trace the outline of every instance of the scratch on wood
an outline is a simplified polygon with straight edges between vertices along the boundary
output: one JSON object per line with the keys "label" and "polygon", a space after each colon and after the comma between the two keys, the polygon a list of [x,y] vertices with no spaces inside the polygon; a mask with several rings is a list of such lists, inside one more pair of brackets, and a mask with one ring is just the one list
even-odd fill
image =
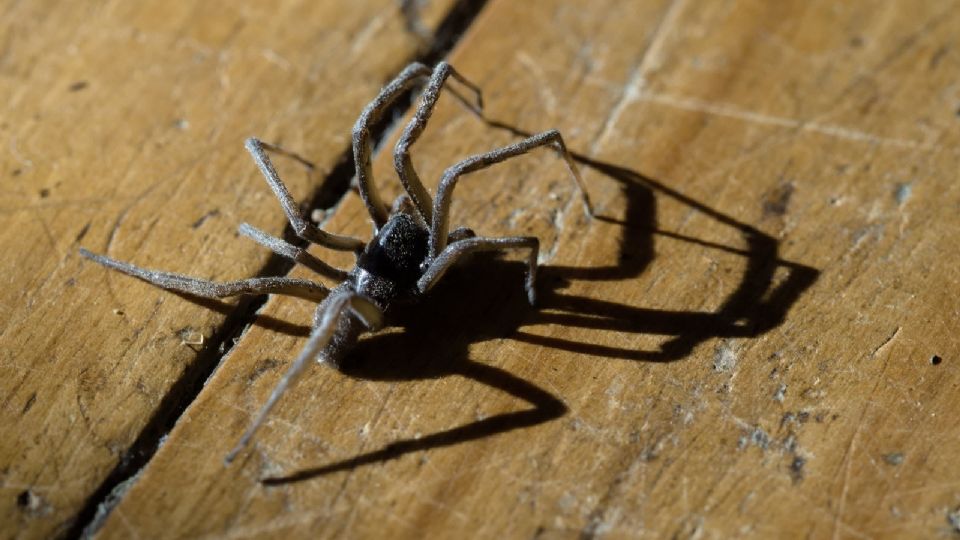
{"label": "scratch on wood", "polygon": [[733,105],[706,101],[690,97],[648,92],[640,92],[636,99],[645,102],[654,103],[683,110],[730,118],[746,122],[811,132],[850,141],[927,151],[941,150],[939,146],[906,139],[885,137],[846,127],[766,114],[742,109]]}
{"label": "scratch on wood", "polygon": [[388,20],[387,17],[389,14],[384,12],[377,15],[370,19],[364,27],[358,30],[354,35],[351,47],[351,53],[355,55],[366,49],[368,42],[384,27]]}
{"label": "scratch on wood", "polygon": [[877,357],[877,355],[886,350],[893,340],[897,337],[901,330],[901,326],[898,326],[879,346],[874,349],[870,356],[873,358]]}
{"label": "scratch on wood", "polygon": [[852,457],[856,447],[856,442],[863,423],[863,417],[862,415],[856,429],[850,441],[844,460],[844,465],[845,469],[844,473],[840,499],[834,522],[833,537],[835,539],[839,538],[841,524],[850,482],[850,477],[852,466]]}
{"label": "scratch on wood", "polygon": [[[856,427],[844,456],[844,465],[845,469],[844,473],[840,499],[834,518],[834,524],[832,538],[839,538],[841,528],[851,532],[849,526],[842,520],[849,488],[853,457],[856,447],[856,443],[860,432],[865,422],[872,403],[868,401],[864,406],[858,419]],[[866,395],[875,395],[885,372],[889,362],[886,362],[877,378],[872,390]]]}
{"label": "scratch on wood", "polygon": [[550,88],[549,80],[540,64],[523,51],[519,51],[515,54],[517,59],[535,79],[542,99],[549,115],[553,116],[558,108],[558,101],[556,96]]}
{"label": "scratch on wood", "polygon": [[661,64],[661,53],[668,34],[682,10],[684,0],[674,0],[669,7],[657,27],[650,42],[639,63],[630,76],[620,100],[612,107],[610,113],[605,120],[593,145],[591,151],[594,152],[610,133],[615,125],[617,120],[625,109],[639,98],[647,84],[648,75]]}
{"label": "scratch on wood", "polygon": [[284,71],[291,71],[291,63],[275,51],[268,48],[261,49],[261,54],[266,60],[279,67]]}

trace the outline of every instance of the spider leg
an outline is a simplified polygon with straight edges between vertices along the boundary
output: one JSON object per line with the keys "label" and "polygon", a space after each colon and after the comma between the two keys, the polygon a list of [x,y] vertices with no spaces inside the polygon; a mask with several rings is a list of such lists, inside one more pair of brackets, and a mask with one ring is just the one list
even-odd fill
{"label": "spider leg", "polygon": [[429,223],[432,219],[431,198],[415,170],[410,154],[410,149],[424,131],[446,81],[452,77],[475,94],[476,102],[471,103],[451,88],[451,93],[478,117],[482,114],[482,97],[481,90],[460,74],[446,62],[440,62],[435,67],[427,84],[422,93],[421,101],[415,113],[406,126],[394,150],[394,159],[395,167],[401,182],[425,221]]}
{"label": "spider leg", "polygon": [[434,203],[432,223],[431,227],[429,257],[436,258],[444,249],[448,240],[449,210],[453,190],[459,178],[465,174],[488,167],[542,146],[555,145],[564,159],[582,196],[585,213],[589,216],[593,215],[591,204],[583,183],[572,157],[567,150],[560,133],[556,130],[550,130],[532,136],[516,143],[482,154],[469,157],[446,170],[439,185]]}
{"label": "spider leg", "polygon": [[327,345],[333,337],[338,327],[338,323],[345,313],[351,312],[356,316],[370,329],[379,328],[382,324],[382,313],[378,307],[365,297],[351,291],[335,293],[323,306],[321,315],[318,307],[317,322],[306,344],[272,392],[269,398],[233,449],[225,457],[225,464],[229,465],[250,441],[283,394],[299,379],[308,363],[314,359],[323,360],[318,355]]}
{"label": "spider leg", "polygon": [[243,235],[266,247],[277,254],[309,268],[318,274],[342,281],[348,276],[348,272],[332,266],[311,254],[307,250],[290,244],[280,239],[270,235],[246,223],[242,223],[239,227],[238,232]]}
{"label": "spider leg", "polygon": [[531,306],[536,304],[536,293],[535,284],[538,266],[539,240],[535,237],[505,237],[501,238],[479,237],[469,237],[450,244],[431,263],[417,283],[418,289],[421,293],[425,293],[437,283],[448,269],[460,259],[468,254],[483,251],[490,251],[512,249],[524,249],[529,250],[528,263],[528,272],[525,287]]}
{"label": "spider leg", "polygon": [[331,292],[325,286],[308,280],[280,277],[261,277],[225,282],[214,282],[179,274],[146,269],[101,255],[95,254],[81,247],[81,255],[104,266],[142,280],[164,289],[194,296],[213,299],[239,295],[281,294],[299,297],[315,301],[322,301]]}
{"label": "spider leg", "polygon": [[[394,102],[423,78],[432,77],[424,92],[424,103],[428,93],[433,92],[434,96],[430,104],[421,104],[416,116],[425,110],[424,123],[429,116],[440,88],[447,77],[452,75],[477,95],[477,105],[471,104],[459,93],[453,92],[456,98],[476,113],[481,105],[479,89],[464,79],[444,62],[439,63],[431,74],[431,70],[421,63],[415,62],[410,64],[393,80],[384,87],[378,96],[365,107],[354,126],[352,136],[353,149],[359,193],[378,230],[388,219],[387,206],[382,200],[376,187],[372,172],[372,144],[370,140],[370,127],[377,122]],[[410,192],[408,184],[401,175],[401,180]],[[419,135],[418,131],[410,141],[410,145]],[[419,201],[415,200],[417,207],[423,211]],[[429,215],[429,202],[427,208],[425,216]],[[416,185],[420,182],[415,179]]]}
{"label": "spider leg", "polygon": [[416,62],[409,65],[380,91],[379,95],[364,108],[354,126],[352,134],[352,143],[359,193],[377,229],[386,223],[388,216],[387,209],[376,187],[372,171],[372,143],[370,139],[370,127],[378,121],[392,104],[406,91],[413,87],[420,79],[429,75],[430,71],[425,65]]}
{"label": "spider leg", "polygon": [[448,237],[448,244],[451,244],[467,238],[476,237],[476,233],[471,229],[466,227],[459,227],[451,232]]}
{"label": "spider leg", "polygon": [[296,202],[282,181],[267,154],[266,149],[274,147],[265,144],[255,138],[248,138],[244,146],[249,151],[261,172],[277,198],[296,234],[306,240],[332,249],[357,252],[363,249],[364,245],[363,241],[351,237],[338,235],[326,232],[317,227],[302,216]]}

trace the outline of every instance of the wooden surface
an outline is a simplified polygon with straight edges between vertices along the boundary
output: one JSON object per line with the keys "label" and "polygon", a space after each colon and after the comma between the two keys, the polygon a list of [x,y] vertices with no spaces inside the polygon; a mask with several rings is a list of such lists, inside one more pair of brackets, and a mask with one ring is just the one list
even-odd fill
{"label": "wooden surface", "polygon": [[[306,198],[343,156],[356,112],[420,47],[419,39],[409,33],[393,0],[363,0],[349,5],[297,1],[237,7],[234,2],[205,2],[194,7],[180,2],[12,2],[3,9],[0,45],[0,94],[3,98],[0,162],[0,277],[0,386],[2,441],[0,445],[0,536],[44,537],[71,529],[74,518],[119,462],[137,458],[127,451],[139,436],[165,422],[158,414],[175,403],[200,363],[214,361],[225,315],[81,261],[79,246],[141,264],[220,280],[247,277],[264,266],[268,253],[234,231],[242,220],[278,234],[286,224],[277,204],[243,147],[244,138],[253,135],[294,147],[317,163],[312,174],[289,160],[280,163],[295,197]],[[453,3],[440,0],[422,11],[426,23],[434,27]],[[228,313],[233,302],[224,302],[220,310]]]}
{"label": "wooden surface", "polygon": [[[664,1],[522,2],[491,0],[450,57],[455,66],[484,89],[490,127],[445,98],[413,155],[424,179],[434,179],[458,159],[516,139],[516,133],[558,127],[578,156],[599,216],[584,218],[563,165],[550,151],[534,154],[466,178],[456,192],[455,220],[490,235],[535,234],[543,241],[540,309],[525,306],[519,263],[483,259],[450,275],[425,304],[397,315],[398,325],[362,341],[344,374],[319,366],[285,397],[252,446],[228,469],[221,461],[301,347],[313,305],[272,296],[140,473],[129,482],[100,530],[101,537],[298,536],[351,537],[679,537],[946,538],[960,536],[960,399],[958,139],[960,135],[960,6],[955,2]],[[352,118],[414,48],[397,22],[371,33],[397,50],[365,44],[355,29],[371,17],[358,12],[304,13],[300,4],[274,13],[243,13],[267,26],[245,46],[232,45],[230,12],[172,17],[138,42],[130,28],[160,24],[148,12],[128,13],[120,6],[100,12],[128,33],[86,30],[96,49],[84,53],[81,30],[53,32],[57,24],[86,28],[78,13],[10,37],[23,53],[1,55],[10,112],[4,118],[3,234],[5,287],[2,298],[3,433],[2,477],[4,535],[41,536],[57,532],[104,477],[197,354],[183,328],[211,336],[224,318],[203,307],[76,259],[77,235],[87,247],[150,266],[222,279],[247,275],[261,267],[266,256],[231,233],[241,220],[280,231],[283,218],[237,142],[252,132],[324,164],[344,152]],[[326,225],[332,231],[368,235],[370,226],[357,197],[349,192]],[[302,198],[318,178],[289,163],[281,172]],[[393,186],[392,156],[383,151],[374,167],[381,184]],[[328,260],[348,265],[351,257],[319,251]],[[379,51],[370,59],[344,50]]]}

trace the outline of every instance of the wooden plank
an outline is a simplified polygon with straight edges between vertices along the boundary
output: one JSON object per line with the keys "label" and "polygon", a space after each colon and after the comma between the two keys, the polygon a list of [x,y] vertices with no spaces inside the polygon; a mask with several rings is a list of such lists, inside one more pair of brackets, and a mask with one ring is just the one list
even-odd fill
{"label": "wooden plank", "polygon": [[[157,416],[196,375],[201,341],[216,343],[224,315],[80,260],[79,246],[143,265],[217,279],[240,278],[256,273],[268,259],[264,250],[234,233],[244,220],[278,235],[286,225],[274,199],[242,146],[244,138],[254,134],[302,153],[318,165],[310,174],[289,159],[278,162],[296,198],[307,198],[347,150],[355,110],[417,52],[421,40],[408,32],[395,1],[365,0],[344,5],[293,0],[270,4],[138,2],[7,2],[0,23],[0,138],[0,277],[0,393],[2,397],[0,461],[0,537],[47,537],[63,533],[88,499],[121,460],[138,459],[127,451],[140,432],[162,425]],[[442,0],[423,9],[424,24],[434,29],[454,2]],[[206,363],[216,359],[216,347],[205,353]],[[234,303],[225,301],[219,310],[230,313]]]}
{"label": "wooden plank", "polygon": [[[960,500],[956,467],[960,337],[956,333],[958,266],[957,44],[960,16],[955,2],[646,2],[498,2],[492,2],[453,56],[454,64],[485,89],[490,116],[525,131],[559,127],[575,150],[596,162],[585,173],[600,217],[583,219],[562,165],[547,152],[471,176],[457,193],[457,218],[486,234],[537,234],[544,244],[540,310],[526,308],[517,264],[484,262],[453,275],[401,330],[385,331],[362,342],[346,374],[318,368],[284,399],[251,448],[229,469],[221,461],[302,345],[303,337],[261,327],[251,328],[108,519],[103,537],[175,536],[522,537],[897,537],[950,535]],[[449,105],[440,108],[415,153],[423,177],[432,179],[457,159],[512,139]],[[338,232],[361,233],[370,227],[356,198],[343,203],[328,226]],[[311,304],[271,298],[263,315],[293,322],[310,321]],[[390,176],[391,155],[382,155],[376,166],[381,178]]]}

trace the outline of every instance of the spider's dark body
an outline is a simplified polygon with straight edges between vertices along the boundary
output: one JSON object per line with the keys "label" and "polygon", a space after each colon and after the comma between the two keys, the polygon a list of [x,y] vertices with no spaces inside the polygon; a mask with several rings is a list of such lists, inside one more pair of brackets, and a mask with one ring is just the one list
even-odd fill
{"label": "spider's dark body", "polygon": [[[417,282],[423,274],[429,245],[429,230],[413,216],[404,212],[398,212],[391,215],[386,223],[366,246],[358,258],[356,266],[342,283],[322,302],[317,311],[318,318],[329,306],[323,305],[343,294],[358,294],[368,299],[385,313],[396,300],[412,300],[419,296]],[[348,314],[340,318],[336,331],[330,341],[320,353],[323,362],[339,367],[353,345],[367,328],[361,319],[353,314]]]}
{"label": "spider's dark body", "polygon": [[413,288],[425,269],[423,265],[428,255],[430,233],[427,228],[419,223],[413,216],[403,212],[398,212],[391,215],[387,223],[382,227],[357,260],[356,291],[375,300],[380,300],[387,304],[392,300],[392,296],[382,297],[378,286],[368,287],[366,283],[366,276],[375,276],[391,283],[395,292],[401,294],[407,289]]}
{"label": "spider's dark body", "polygon": [[[226,461],[230,462],[249,441],[276,402],[312,360],[339,366],[362,333],[382,327],[384,314],[396,300],[416,300],[434,286],[453,264],[478,251],[524,250],[527,254],[528,272],[525,287],[531,304],[535,302],[535,282],[539,240],[528,236],[494,238],[476,236],[470,229],[460,228],[448,233],[449,212],[453,188],[462,176],[546,145],[559,149],[578,185],[588,214],[592,212],[574,163],[558,131],[550,130],[492,151],[469,157],[446,170],[433,197],[420,182],[408,152],[425,128],[445,81],[451,76],[477,94],[476,106],[455,95],[479,116],[481,104],[480,91],[443,61],[432,70],[419,63],[409,65],[363,110],[352,132],[358,191],[373,222],[374,234],[370,242],[329,233],[304,219],[265,151],[275,148],[250,138],[245,145],[282,206],[296,234],[304,240],[336,250],[352,251],[358,255],[355,267],[349,271],[333,268],[305,250],[243,223],[239,232],[281,255],[323,275],[342,280],[333,290],[313,280],[284,277],[260,277],[220,283],[172,273],[145,269],[81,249],[83,255],[103,265],[176,292],[208,298],[256,294],[285,294],[319,301],[310,338]],[[428,78],[420,104],[395,147],[394,160],[399,178],[405,190],[389,210],[380,197],[372,176],[370,128],[394,101],[424,78]]]}

